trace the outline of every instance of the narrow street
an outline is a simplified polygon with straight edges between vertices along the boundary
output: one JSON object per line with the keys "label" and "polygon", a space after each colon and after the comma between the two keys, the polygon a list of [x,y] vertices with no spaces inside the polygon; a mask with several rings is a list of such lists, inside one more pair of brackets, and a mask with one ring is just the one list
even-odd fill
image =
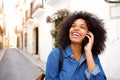
{"label": "narrow street", "polygon": [[14,48],[9,48],[11,49],[6,49],[6,50],[3,57],[0,62],[0,80],[35,80],[41,73],[43,71],[32,62],[22,54],[19,50]]}

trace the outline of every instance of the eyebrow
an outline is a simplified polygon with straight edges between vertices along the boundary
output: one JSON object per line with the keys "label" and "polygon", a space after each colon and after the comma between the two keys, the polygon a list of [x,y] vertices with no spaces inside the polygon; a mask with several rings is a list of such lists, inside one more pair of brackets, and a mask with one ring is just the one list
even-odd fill
{"label": "eyebrow", "polygon": [[[82,25],[87,27],[87,25],[82,23],[83,24],[79,24],[79,26]],[[76,25],[74,22],[72,25]]]}

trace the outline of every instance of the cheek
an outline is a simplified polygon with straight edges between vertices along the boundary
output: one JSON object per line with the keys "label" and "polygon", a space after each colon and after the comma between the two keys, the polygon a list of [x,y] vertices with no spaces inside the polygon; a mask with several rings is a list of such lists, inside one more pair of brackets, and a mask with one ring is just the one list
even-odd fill
{"label": "cheek", "polygon": [[73,32],[73,28],[70,28],[69,30],[69,34],[72,30]]}
{"label": "cheek", "polygon": [[71,35],[71,31],[69,29],[69,39]]}
{"label": "cheek", "polygon": [[85,35],[88,33],[88,30],[81,30],[81,32],[84,36]]}
{"label": "cheek", "polygon": [[88,32],[89,31],[86,31],[82,32],[82,38],[84,39]]}
{"label": "cheek", "polygon": [[69,31],[69,36],[72,32],[72,28],[70,28]]}
{"label": "cheek", "polygon": [[72,33],[72,29],[70,29],[69,32],[69,38],[71,41]]}

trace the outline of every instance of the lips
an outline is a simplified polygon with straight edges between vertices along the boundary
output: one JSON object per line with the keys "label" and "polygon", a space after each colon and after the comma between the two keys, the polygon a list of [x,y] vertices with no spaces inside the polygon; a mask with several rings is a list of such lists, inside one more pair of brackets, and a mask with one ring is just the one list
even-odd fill
{"label": "lips", "polygon": [[75,32],[71,35],[73,35],[73,37],[79,37],[80,35],[81,34]]}

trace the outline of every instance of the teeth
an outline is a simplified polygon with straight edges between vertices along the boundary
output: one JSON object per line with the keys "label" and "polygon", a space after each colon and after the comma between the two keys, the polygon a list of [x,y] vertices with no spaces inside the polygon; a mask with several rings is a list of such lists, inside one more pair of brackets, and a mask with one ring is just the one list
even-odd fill
{"label": "teeth", "polygon": [[77,33],[73,33],[74,38],[75,37],[79,37],[80,35]]}

